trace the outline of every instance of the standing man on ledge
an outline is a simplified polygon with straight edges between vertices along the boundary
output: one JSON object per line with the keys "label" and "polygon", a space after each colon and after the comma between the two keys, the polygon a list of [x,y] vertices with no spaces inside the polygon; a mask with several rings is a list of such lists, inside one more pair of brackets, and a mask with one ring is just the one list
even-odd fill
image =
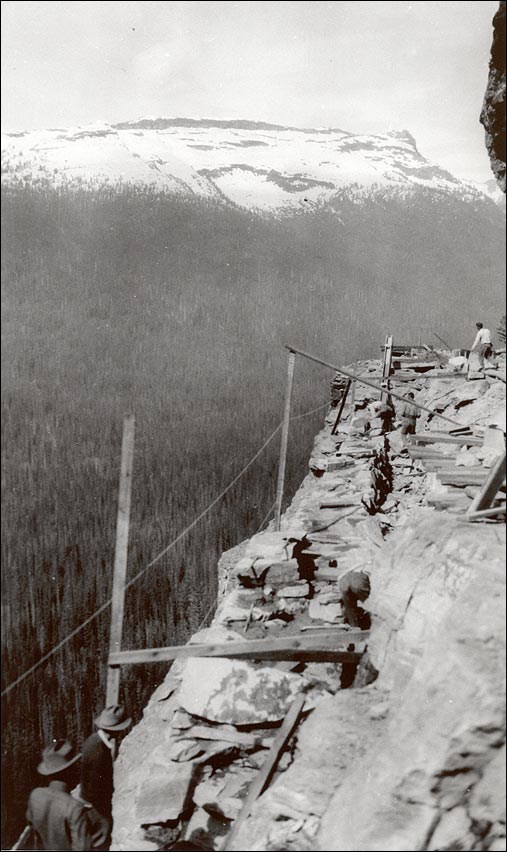
{"label": "standing man on ledge", "polygon": [[81,786],[80,795],[82,799],[92,805],[97,817],[96,830],[102,829],[103,843],[98,848],[105,850],[109,849],[112,825],[113,765],[116,749],[116,743],[118,736],[130,726],[131,721],[122,705],[112,705],[105,708],[94,721],[97,731],[88,738],[84,744],[82,751],[81,776]]}
{"label": "standing man on ledge", "polygon": [[471,351],[477,351],[479,361],[480,369],[484,371],[485,359],[487,359],[493,354],[492,341],[490,330],[486,328],[484,328],[481,322],[476,322],[477,333]]}

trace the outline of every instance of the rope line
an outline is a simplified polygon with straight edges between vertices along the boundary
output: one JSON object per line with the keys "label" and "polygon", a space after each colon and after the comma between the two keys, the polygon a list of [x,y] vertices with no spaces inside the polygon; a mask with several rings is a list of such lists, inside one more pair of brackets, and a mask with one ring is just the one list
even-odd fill
{"label": "rope line", "polygon": [[323,409],[324,408],[329,407],[330,403],[326,401],[326,403],[308,411],[298,415],[292,416],[290,419],[291,421],[300,419]]}
{"label": "rope line", "polygon": [[275,500],[269,509],[267,513],[256,530],[255,535],[261,530],[276,506],[276,500]]}
{"label": "rope line", "polygon": [[[280,430],[283,423],[279,423],[260,448],[236,476],[202,512],[158,554],[124,586],[124,591],[131,587],[146,571],[152,567],[166,554],[178,544],[215,506],[240,479],[258,458]],[[111,605],[112,597],[111,597],[79,625],[4,689],[0,694],[3,697],[9,693],[19,684],[34,672],[91,623]],[[322,405],[305,413],[292,417],[291,420],[299,419],[320,410],[326,406]],[[260,529],[264,524],[276,504],[273,504],[261,525]],[[205,617],[209,615],[209,609]]]}

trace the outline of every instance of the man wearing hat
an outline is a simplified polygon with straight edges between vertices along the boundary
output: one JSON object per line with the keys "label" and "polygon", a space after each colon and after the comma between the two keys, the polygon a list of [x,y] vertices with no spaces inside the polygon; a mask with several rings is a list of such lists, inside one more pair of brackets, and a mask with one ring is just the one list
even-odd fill
{"label": "man wearing hat", "polygon": [[27,820],[40,839],[44,850],[93,850],[93,840],[85,806],[70,796],[69,791],[76,778],[76,763],[81,757],[68,741],[58,740],[44,750],[42,762],[38,765],[38,773],[50,779],[48,786],[34,789],[30,794],[26,816]]}
{"label": "man wearing hat", "polygon": [[81,785],[80,796],[86,802],[90,803],[99,818],[97,828],[101,827],[104,843],[96,848],[105,849],[109,848],[112,820],[113,764],[118,736],[130,726],[131,721],[122,705],[112,705],[105,708],[94,721],[97,731],[90,736],[83,745],[81,769]]}

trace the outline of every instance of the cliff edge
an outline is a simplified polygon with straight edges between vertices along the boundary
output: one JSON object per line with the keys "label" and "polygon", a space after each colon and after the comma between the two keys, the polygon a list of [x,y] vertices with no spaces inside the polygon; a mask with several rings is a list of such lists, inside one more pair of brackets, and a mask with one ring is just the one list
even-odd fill
{"label": "cliff edge", "polygon": [[[223,556],[219,565],[221,600],[211,627],[193,636],[190,643],[249,642],[267,637],[288,642],[299,637],[337,635],[345,654],[329,660],[193,658],[175,663],[147,706],[142,720],[122,743],[115,769],[113,850],[168,849],[185,839],[188,849],[278,850],[505,850],[504,590],[505,525],[494,520],[467,522],[465,513],[486,475],[503,451],[505,438],[505,355],[496,371],[469,381],[441,358],[425,363],[405,366],[393,376],[392,389],[403,395],[410,386],[418,402],[455,421],[459,435],[437,416],[422,412],[415,439],[402,440],[399,429],[387,428],[374,391],[358,383],[336,430],[337,409],[331,407],[315,443],[308,474],[283,518],[281,532],[268,529]],[[280,756],[264,792],[230,835],[252,784],[270,754],[282,721],[299,694],[305,698],[300,721]],[[373,360],[356,364],[355,371],[379,382],[381,362]],[[351,576],[369,587],[347,606]]]}

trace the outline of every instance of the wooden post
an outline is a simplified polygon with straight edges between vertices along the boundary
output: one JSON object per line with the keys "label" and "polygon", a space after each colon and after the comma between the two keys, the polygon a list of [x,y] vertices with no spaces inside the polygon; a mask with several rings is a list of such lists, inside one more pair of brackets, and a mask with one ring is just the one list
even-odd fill
{"label": "wooden post", "polygon": [[295,363],[295,352],[289,348],[288,367],[285,401],[284,418],[282,428],[280,455],[277,486],[275,516],[275,530],[279,531],[281,524],[282,505],[284,486],[286,462],[290,417],[291,403]]}
{"label": "wooden post", "polygon": [[[121,650],[121,645],[126,581],[131,492],[134,445],[135,417],[131,415],[124,419],[121,458],[115,552],[113,583],[110,640],[109,650],[110,654]],[[106,706],[118,704],[121,670],[119,666],[109,666],[107,678]]]}
{"label": "wooden post", "polygon": [[382,386],[384,389],[380,394],[381,403],[387,399],[389,388],[389,378],[391,371],[392,359],[393,339],[392,335],[388,335],[385,342],[383,363]]}
{"label": "wooden post", "polygon": [[348,379],[346,386],[344,390],[339,409],[334,425],[331,431],[331,435],[334,435],[336,432],[342,416],[347,397],[352,384],[352,380]]}

